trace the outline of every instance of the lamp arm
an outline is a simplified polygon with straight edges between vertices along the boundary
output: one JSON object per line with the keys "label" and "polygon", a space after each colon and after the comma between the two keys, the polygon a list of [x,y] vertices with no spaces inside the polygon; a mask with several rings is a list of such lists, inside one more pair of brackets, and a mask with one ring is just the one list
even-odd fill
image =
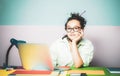
{"label": "lamp arm", "polygon": [[4,68],[7,68],[8,66],[9,55],[11,48],[15,45],[18,49],[18,44],[21,43],[26,43],[26,41],[18,40],[17,40],[13,38],[10,40],[11,44],[8,49],[6,55],[5,64],[3,64]]}
{"label": "lamp arm", "polygon": [[9,55],[11,48],[14,46],[11,44],[7,51],[6,56],[5,63],[5,67],[8,67],[8,62],[9,58],[8,60],[9,56]]}

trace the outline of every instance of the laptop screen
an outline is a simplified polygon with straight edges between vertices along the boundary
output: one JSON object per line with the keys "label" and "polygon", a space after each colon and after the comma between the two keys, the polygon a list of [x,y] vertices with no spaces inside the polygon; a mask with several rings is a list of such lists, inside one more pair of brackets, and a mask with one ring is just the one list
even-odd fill
{"label": "laptop screen", "polygon": [[37,44],[29,43],[25,43],[23,44],[18,44],[18,47],[21,60],[23,68],[27,70],[53,70],[54,68],[52,64],[51,57],[50,55],[48,46],[43,44]]}

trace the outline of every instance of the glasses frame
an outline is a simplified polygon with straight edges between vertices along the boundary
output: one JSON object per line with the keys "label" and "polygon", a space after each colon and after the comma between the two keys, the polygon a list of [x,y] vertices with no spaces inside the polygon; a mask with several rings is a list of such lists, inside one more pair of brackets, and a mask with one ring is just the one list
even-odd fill
{"label": "glasses frame", "polygon": [[67,32],[73,32],[71,31],[78,32],[81,30],[81,27],[75,27],[73,28],[67,27],[65,28]]}

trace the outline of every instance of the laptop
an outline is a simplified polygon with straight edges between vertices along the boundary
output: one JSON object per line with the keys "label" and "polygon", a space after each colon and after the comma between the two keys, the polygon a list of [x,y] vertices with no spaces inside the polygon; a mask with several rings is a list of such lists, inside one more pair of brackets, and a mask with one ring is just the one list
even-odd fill
{"label": "laptop", "polygon": [[54,66],[53,68],[51,57],[49,51],[49,47],[48,46],[44,44],[40,44],[28,43],[24,43],[22,44],[18,44],[19,53],[21,60],[22,65],[25,70],[50,70],[50,71],[54,70]]}

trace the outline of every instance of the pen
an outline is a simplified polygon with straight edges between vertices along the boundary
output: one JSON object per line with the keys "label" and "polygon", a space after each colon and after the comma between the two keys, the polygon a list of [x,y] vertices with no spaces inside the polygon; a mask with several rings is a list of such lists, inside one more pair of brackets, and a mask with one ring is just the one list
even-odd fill
{"label": "pen", "polygon": [[58,74],[58,76],[60,76],[61,72],[61,69]]}

